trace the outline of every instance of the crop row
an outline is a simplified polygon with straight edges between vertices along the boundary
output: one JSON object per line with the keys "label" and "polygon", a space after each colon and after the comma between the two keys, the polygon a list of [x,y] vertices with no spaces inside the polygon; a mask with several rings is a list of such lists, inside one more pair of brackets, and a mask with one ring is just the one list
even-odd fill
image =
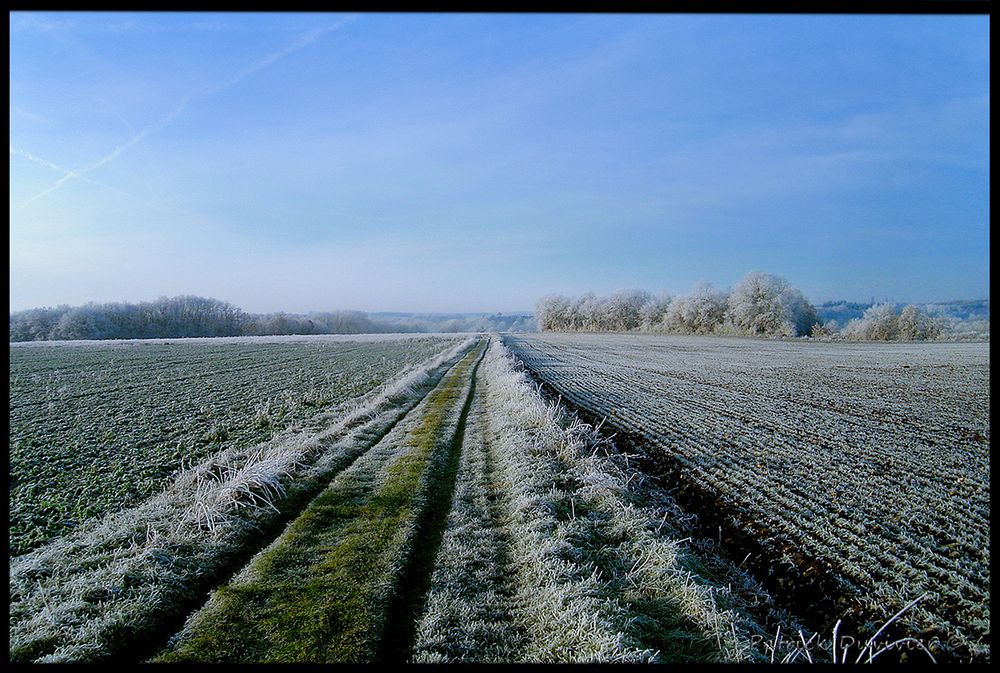
{"label": "crop row", "polygon": [[507,342],[536,374],[576,404],[643,440],[646,445],[679,467],[686,480],[715,495],[748,533],[779,549],[791,567],[817,565],[834,576],[862,602],[881,601],[880,609],[893,610],[924,590],[935,592],[936,597],[911,615],[912,626],[947,639],[961,633],[959,650],[972,657],[988,653],[989,551],[989,431],[988,348],[978,345],[879,346],[791,344],[743,340],[581,335],[509,337]]}

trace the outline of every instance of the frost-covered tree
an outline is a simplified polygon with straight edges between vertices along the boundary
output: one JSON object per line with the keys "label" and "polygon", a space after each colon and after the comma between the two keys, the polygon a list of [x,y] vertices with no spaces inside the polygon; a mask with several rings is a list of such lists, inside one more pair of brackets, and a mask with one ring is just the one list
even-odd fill
{"label": "frost-covered tree", "polygon": [[940,331],[940,338],[959,341],[974,340],[990,340],[990,323],[988,318],[984,319],[973,318],[964,320],[953,316],[938,316],[934,320]]}
{"label": "frost-covered tree", "polygon": [[560,331],[569,329],[572,323],[572,302],[567,296],[556,294],[550,294],[539,299],[536,303],[535,315],[540,330],[547,331]]}
{"label": "frost-covered tree", "polygon": [[903,340],[922,340],[935,339],[941,335],[942,327],[936,320],[922,312],[917,306],[910,304],[903,308],[898,319],[898,337]]}
{"label": "frost-covered tree", "polygon": [[62,305],[56,308],[38,308],[15,312],[10,314],[10,342],[44,340],[52,338],[51,334],[63,315],[69,311],[70,307],[66,305]]}
{"label": "frost-covered tree", "polygon": [[[730,292],[719,292],[706,283],[699,283],[688,295],[672,297],[664,291],[655,296],[643,290],[621,290],[607,297],[598,297],[591,291],[573,299],[560,295],[549,295],[538,301],[536,326],[541,330],[574,331],[652,331],[680,334],[716,334],[762,336],[811,336],[866,340],[989,339],[988,309],[980,311],[979,302],[970,302],[978,312],[975,320],[928,313],[927,307],[907,306],[900,313],[891,305],[874,306],[844,302],[829,302],[821,306],[827,319],[832,309],[838,318],[822,323],[817,310],[801,292],[780,276],[756,271],[747,274]],[[16,325],[12,318],[11,334],[31,332]]]}
{"label": "frost-covered tree", "polygon": [[838,332],[838,321],[830,319],[825,324],[821,324],[817,321],[810,330],[810,336],[817,338],[835,336]]}
{"label": "frost-covered tree", "polygon": [[727,304],[727,297],[725,293],[715,290],[710,283],[699,282],[688,295],[675,297],[670,303],[664,323],[667,332],[686,334],[710,334],[715,332],[722,323]]}
{"label": "frost-covered tree", "polygon": [[861,318],[856,318],[847,324],[841,334],[845,338],[857,340],[880,340],[884,341],[895,340],[899,338],[899,327],[898,316],[893,305],[886,303],[872,306],[865,311]]}
{"label": "frost-covered tree", "polygon": [[818,320],[815,309],[798,289],[793,288],[783,277],[756,271],[747,274],[733,289],[729,297],[726,320],[736,333],[751,336],[788,336],[807,335]]}
{"label": "frost-covered tree", "polygon": [[641,328],[646,331],[654,331],[664,329],[663,322],[667,314],[672,297],[666,292],[661,292],[658,294],[650,297],[640,311],[642,322]]}
{"label": "frost-covered tree", "polygon": [[781,301],[788,309],[791,322],[795,329],[795,336],[803,336],[808,334],[813,325],[817,324],[820,320],[817,311],[800,290],[790,287],[783,293]]}
{"label": "frost-covered tree", "polygon": [[61,340],[89,339],[96,338],[99,332],[95,318],[94,304],[89,304],[85,306],[74,308],[63,315],[53,329],[51,338]]}
{"label": "frost-covered tree", "polygon": [[572,329],[576,331],[594,331],[596,327],[599,310],[597,299],[593,292],[587,292],[574,301],[571,308],[572,322]]}
{"label": "frost-covered tree", "polygon": [[650,299],[649,292],[637,289],[618,290],[607,299],[605,316],[609,329],[613,331],[631,331],[639,328],[642,323],[642,308]]}

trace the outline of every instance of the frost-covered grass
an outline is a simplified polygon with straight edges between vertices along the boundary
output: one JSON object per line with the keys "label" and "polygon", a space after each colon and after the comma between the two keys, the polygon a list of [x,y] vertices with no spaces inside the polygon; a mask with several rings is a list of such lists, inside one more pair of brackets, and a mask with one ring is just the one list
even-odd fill
{"label": "frost-covered grass", "polygon": [[284,432],[269,441],[248,449],[229,449],[185,471],[166,490],[137,506],[86,523],[77,530],[10,562],[10,648],[12,661],[89,661],[142,648],[150,633],[178,616],[200,592],[210,587],[235,559],[258,543],[261,530],[280,520],[281,514],[305,503],[334,476],[380,439],[425,393],[474,341],[468,340],[407,371],[402,376],[360,398],[352,408],[315,416],[311,425]]}
{"label": "frost-covered grass", "polygon": [[496,481],[493,453],[485,438],[486,411],[483,400],[488,383],[481,367],[476,394],[472,402],[457,473],[453,500],[426,600],[425,608],[417,625],[412,659],[419,663],[464,662],[510,662],[520,660],[526,644],[526,630],[515,618],[515,581],[509,559],[510,535],[501,506],[506,495]]}
{"label": "frost-covered grass", "polygon": [[483,436],[472,446],[467,438],[451,515],[418,634],[415,660],[426,662],[468,661],[562,662],[743,661],[752,658],[747,617],[720,607],[725,589],[711,586],[691,571],[699,566],[665,521],[684,518],[665,494],[654,494],[641,486],[641,476],[590,427],[575,421],[554,405],[546,404],[502,344],[493,344],[480,370],[480,401],[470,417]]}
{"label": "frost-covered grass", "polygon": [[825,632],[840,615],[853,622],[853,637],[869,633],[914,598],[928,591],[931,596],[908,612],[894,625],[902,634],[919,634],[937,656],[981,660],[989,657],[989,445],[989,344],[947,343],[796,343],[701,337],[548,334],[504,339],[527,365],[568,400],[607,421],[610,427],[638,437],[653,456],[676,471],[684,485],[708,495],[736,529],[765,546],[773,569],[796,580],[826,579],[838,585],[839,596],[819,596],[816,600],[842,600],[829,609],[831,624],[810,624],[812,630]]}
{"label": "frost-covered grass", "polygon": [[249,448],[324,411],[343,412],[357,399],[456,342],[458,338],[385,338],[371,340],[316,337],[308,340],[235,338],[63,343],[57,342],[10,345],[9,503],[10,507],[9,546],[12,555],[21,554],[98,516],[133,506],[164,488],[180,468],[226,450]]}

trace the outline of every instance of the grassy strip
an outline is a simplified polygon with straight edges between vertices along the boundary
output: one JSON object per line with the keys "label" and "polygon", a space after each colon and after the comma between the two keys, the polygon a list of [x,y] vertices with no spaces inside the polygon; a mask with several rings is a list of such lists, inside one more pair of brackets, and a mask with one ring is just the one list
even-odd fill
{"label": "grassy strip", "polygon": [[262,552],[232,583],[218,590],[158,661],[259,662],[362,662],[377,659],[390,610],[391,598],[413,549],[421,516],[431,499],[433,487],[442,475],[460,421],[463,396],[468,397],[471,380],[468,373],[482,348],[468,354],[417,409],[419,426],[398,428],[333,481],[266,551]]}
{"label": "grassy strip", "polygon": [[508,531],[504,525],[500,505],[501,493],[493,487],[495,469],[491,453],[484,440],[485,409],[482,402],[488,382],[480,374],[466,430],[453,501],[440,551],[427,596],[426,608],[420,619],[412,660],[418,663],[475,662],[515,662],[525,647],[526,635],[515,620],[514,587],[508,552],[511,542]]}
{"label": "grassy strip", "polygon": [[519,619],[530,636],[521,657],[529,661],[743,661],[751,657],[747,622],[733,610],[722,610],[718,604],[720,588],[707,586],[690,570],[695,564],[679,543],[662,531],[664,518],[672,511],[642,506],[648,494],[640,492],[634,470],[629,470],[590,427],[574,423],[557,407],[546,404],[507,350],[498,344],[489,352],[482,368],[487,381],[487,435],[497,467],[498,485],[507,492],[507,523],[513,543],[511,556],[516,572]]}
{"label": "grassy strip", "polygon": [[563,471],[554,454],[565,444],[565,434],[557,422],[557,409],[547,407],[526,384],[521,386],[513,367],[515,362],[499,344],[489,353],[482,369],[489,385],[485,402],[488,410],[486,436],[496,467],[496,484],[505,497],[501,505],[512,543],[510,555],[515,578],[516,619],[527,634],[526,646],[518,659],[531,662],[649,662],[656,655],[624,635],[628,617],[619,601],[602,593],[601,577],[594,570],[576,561],[577,552],[569,542],[557,515],[563,496],[556,483]]}
{"label": "grassy strip", "polygon": [[191,602],[234,569],[232,564],[258,548],[262,537],[300,508],[339,471],[348,466],[391,429],[473,342],[469,340],[438,356],[361,401],[355,409],[319,433],[287,434],[251,451],[226,452],[185,472],[168,490],[135,508],[111,515],[10,562],[10,648],[12,661],[88,661],[141,656],[158,630],[171,626],[194,606]]}

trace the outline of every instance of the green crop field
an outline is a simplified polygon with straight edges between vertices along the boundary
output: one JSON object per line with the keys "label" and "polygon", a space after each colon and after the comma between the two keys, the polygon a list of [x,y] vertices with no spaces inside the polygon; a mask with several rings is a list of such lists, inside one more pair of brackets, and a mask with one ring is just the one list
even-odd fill
{"label": "green crop field", "polygon": [[309,340],[265,339],[165,340],[140,341],[12,344],[10,348],[10,554],[18,555],[95,517],[136,504],[161,489],[182,464],[192,464],[222,450],[262,442],[293,423],[362,395],[453,343],[454,339],[431,338],[364,341],[325,338]]}

